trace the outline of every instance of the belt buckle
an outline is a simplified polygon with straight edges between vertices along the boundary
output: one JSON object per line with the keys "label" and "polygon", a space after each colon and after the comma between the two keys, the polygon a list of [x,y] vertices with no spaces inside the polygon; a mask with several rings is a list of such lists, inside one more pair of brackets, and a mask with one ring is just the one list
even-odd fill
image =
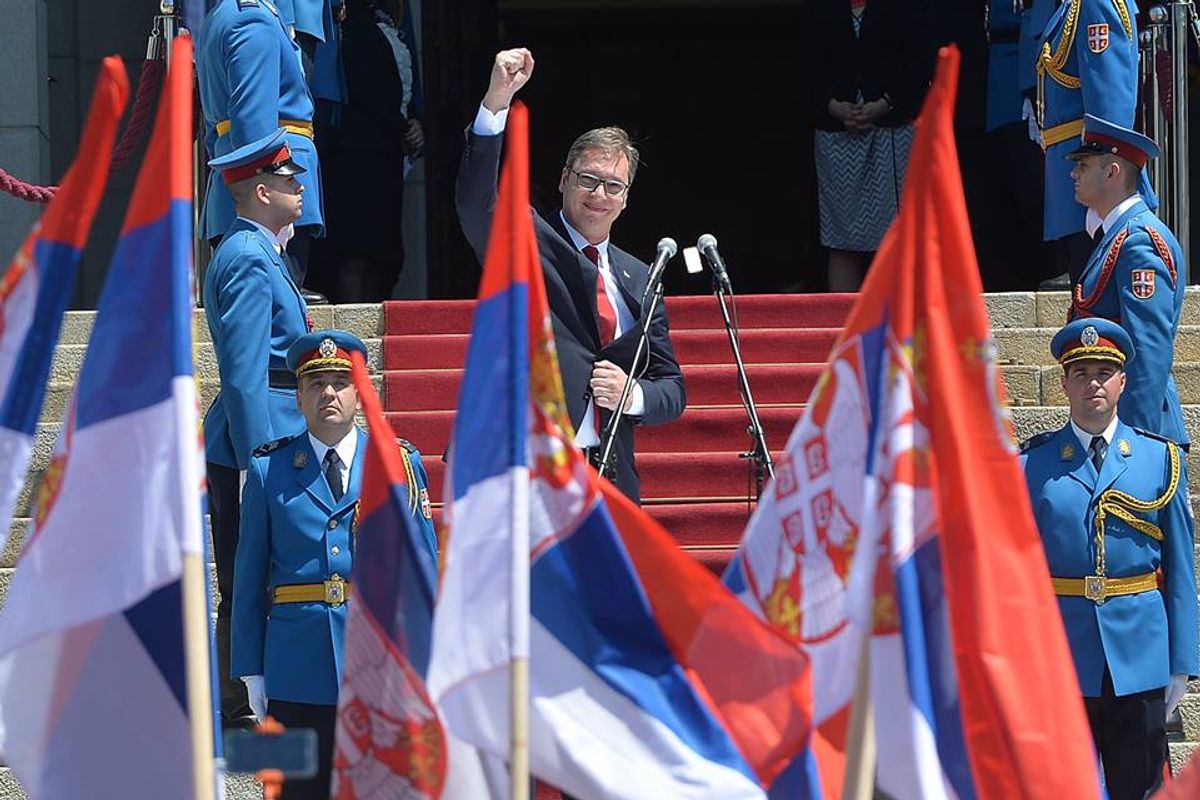
{"label": "belt buckle", "polygon": [[345,582],[339,575],[335,574],[330,579],[323,582],[325,593],[324,601],[335,608],[345,602]]}
{"label": "belt buckle", "polygon": [[1092,575],[1084,577],[1084,596],[1098,605],[1103,604],[1106,598],[1107,590],[1106,584],[1107,580],[1106,576],[1098,575]]}

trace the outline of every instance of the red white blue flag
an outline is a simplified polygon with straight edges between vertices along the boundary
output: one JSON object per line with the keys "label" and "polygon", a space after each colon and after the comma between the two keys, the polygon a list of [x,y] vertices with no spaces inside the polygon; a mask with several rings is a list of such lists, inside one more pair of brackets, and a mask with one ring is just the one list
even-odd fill
{"label": "red white blue flag", "polygon": [[509,114],[507,150],[458,411],[448,481],[450,533],[435,620],[429,687],[449,729],[468,743],[502,759],[508,756],[510,739],[510,673],[514,659],[528,657],[530,704],[529,754],[532,774],[580,798],[757,798],[808,740],[810,703],[807,658],[783,636],[754,617],[703,568],[681,551],[669,534],[592,471],[574,445],[564,399],[528,197],[527,114],[518,103]]}
{"label": "red white blue flag", "polygon": [[[202,495],[204,476],[192,347],[192,59],[190,39],[178,39],[155,126],[110,267],[79,376],[52,460],[37,492],[33,528],[17,562],[0,625],[0,750],[30,796],[40,798],[195,796],[197,785],[214,786],[213,775],[197,779],[193,764],[212,770],[212,722],[204,611]],[[199,623],[199,648],[185,659],[185,618]],[[188,564],[198,596],[184,597],[184,563]]]}
{"label": "red white blue flag", "polygon": [[939,56],[937,76],[921,114],[898,217],[885,237],[855,307],[743,539],[725,581],[751,608],[783,629],[812,657],[819,780],[802,789],[812,796],[839,797],[848,723],[864,634],[870,636],[870,694],[879,754],[875,786],[897,800],[940,798],[1096,798],[1100,791],[1089,729],[1014,444],[982,294],[959,173],[952,121],[959,62],[957,51],[945,48]]}
{"label": "red white blue flag", "polygon": [[332,795],[339,800],[366,798],[440,798],[446,782],[448,743],[423,681],[428,664],[436,581],[436,565],[412,512],[419,502],[390,427],[361,355],[354,353],[354,381],[365,412],[369,430],[360,498],[355,520],[354,597],[350,603],[343,661],[343,684],[339,695]]}
{"label": "red white blue flag", "polygon": [[129,96],[128,80],[120,59],[111,56],[102,61],[79,151],[59,190],[0,279],[0,551],[9,535],[14,507],[26,476],[64,310],[74,289],[76,270],[106,184],[116,130]]}

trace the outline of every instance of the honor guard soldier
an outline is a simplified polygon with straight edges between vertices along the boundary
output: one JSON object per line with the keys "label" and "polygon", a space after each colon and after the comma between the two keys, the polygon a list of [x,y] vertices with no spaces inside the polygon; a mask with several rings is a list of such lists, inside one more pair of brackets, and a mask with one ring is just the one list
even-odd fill
{"label": "honor guard soldier", "polygon": [[1187,270],[1180,244],[1137,192],[1138,178],[1148,160],[1158,156],[1158,148],[1149,137],[1088,114],[1082,136],[1068,156],[1074,162],[1075,197],[1093,213],[1098,242],[1074,290],[1070,318],[1098,316],[1119,323],[1130,336],[1139,356],[1128,368],[1129,389],[1123,394],[1119,410],[1121,418],[1128,424],[1160,434],[1187,447],[1188,437],[1172,372],[1175,339],[1183,307]]}
{"label": "honor guard soldier", "polygon": [[287,349],[309,330],[306,305],[288,271],[278,241],[278,233],[300,215],[305,195],[297,179],[304,169],[293,160],[284,131],[277,129],[267,136],[209,162],[236,201],[236,215],[215,252],[204,278],[203,297],[205,312],[220,375],[221,389],[205,417],[204,428],[212,533],[218,582],[217,639],[221,678],[221,707],[224,726],[246,727],[254,723],[243,684],[227,675],[234,561],[239,529],[239,473],[245,473],[254,448],[283,436],[302,433],[305,423],[295,404],[295,376],[286,368]]}
{"label": "honor guard soldier", "polygon": [[[318,734],[318,775],[311,780],[286,782],[284,798],[329,798],[335,717],[340,686],[347,603],[354,602],[352,582],[356,516],[368,435],[353,424],[361,404],[351,376],[351,352],[367,353],[360,339],[343,331],[321,329],[299,339],[289,348],[287,362],[298,382],[296,401],[308,431],[258,447],[249,465],[242,501],[241,534],[237,550],[233,607],[232,672],[246,682],[257,717],[269,713],[287,728],[314,728]],[[425,471],[415,447],[399,442],[410,485],[410,510],[435,558],[436,550]]]}
{"label": "honor guard soldier", "polygon": [[[1041,52],[1037,55],[1037,114],[1045,156],[1044,238],[1051,242],[1084,231],[1086,209],[1074,198],[1070,165],[1063,157],[1074,147],[1082,130],[1085,112],[1130,128],[1134,122],[1138,88],[1138,49],[1136,20],[1137,6],[1132,0],[1065,0],[1051,15],[1042,36]],[[1072,281],[1076,278],[1090,246],[1083,237],[1076,237],[1068,246]],[[1153,209],[1158,205],[1145,175],[1141,176],[1141,192]]]}
{"label": "honor guard soldier", "polygon": [[[279,10],[271,0],[219,0],[206,17],[196,50],[197,75],[205,128],[205,145],[210,156],[222,157],[283,127],[293,159],[304,169],[302,183],[307,193],[302,216],[295,222],[294,237],[287,247],[292,259],[291,270],[298,286],[302,286],[312,237],[322,234],[324,222],[318,156],[313,141],[313,102],[301,65],[300,51],[279,16]],[[209,176],[202,216],[202,235],[211,241],[223,235],[234,219],[234,203],[224,183],[214,174]]]}
{"label": "honor guard soldier", "polygon": [[1167,751],[1165,721],[1198,669],[1198,621],[1193,538],[1180,448],[1169,440],[1126,424],[1116,410],[1127,380],[1125,365],[1136,360],[1131,338],[1119,325],[1102,319],[1081,319],[1070,323],[1054,337],[1050,349],[1063,367],[1062,385],[1070,406],[1070,421],[1062,429],[1037,436],[1021,450],[1027,484],[1096,747],[1102,762],[1108,796],[1114,800],[1142,800],[1161,783]]}

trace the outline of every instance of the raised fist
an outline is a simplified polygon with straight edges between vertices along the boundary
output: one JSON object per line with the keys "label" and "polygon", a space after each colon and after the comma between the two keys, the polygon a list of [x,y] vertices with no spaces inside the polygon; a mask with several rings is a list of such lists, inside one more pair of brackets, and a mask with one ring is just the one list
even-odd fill
{"label": "raised fist", "polygon": [[496,56],[491,73],[488,90],[482,104],[491,112],[496,113],[508,107],[511,103],[513,96],[530,80],[534,67],[534,60],[530,50],[523,48],[517,48],[499,52]]}

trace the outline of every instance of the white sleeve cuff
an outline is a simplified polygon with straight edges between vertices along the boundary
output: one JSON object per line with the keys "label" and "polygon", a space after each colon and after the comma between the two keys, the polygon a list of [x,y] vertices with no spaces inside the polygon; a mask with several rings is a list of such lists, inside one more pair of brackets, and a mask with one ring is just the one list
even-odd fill
{"label": "white sleeve cuff", "polygon": [[645,400],[643,391],[639,381],[635,381],[630,393],[630,404],[626,414],[637,417],[643,416],[645,412]]}
{"label": "white sleeve cuff", "polygon": [[508,107],[495,114],[481,104],[472,127],[474,134],[482,136],[493,136],[503,133],[506,127],[507,118],[509,111]]}

